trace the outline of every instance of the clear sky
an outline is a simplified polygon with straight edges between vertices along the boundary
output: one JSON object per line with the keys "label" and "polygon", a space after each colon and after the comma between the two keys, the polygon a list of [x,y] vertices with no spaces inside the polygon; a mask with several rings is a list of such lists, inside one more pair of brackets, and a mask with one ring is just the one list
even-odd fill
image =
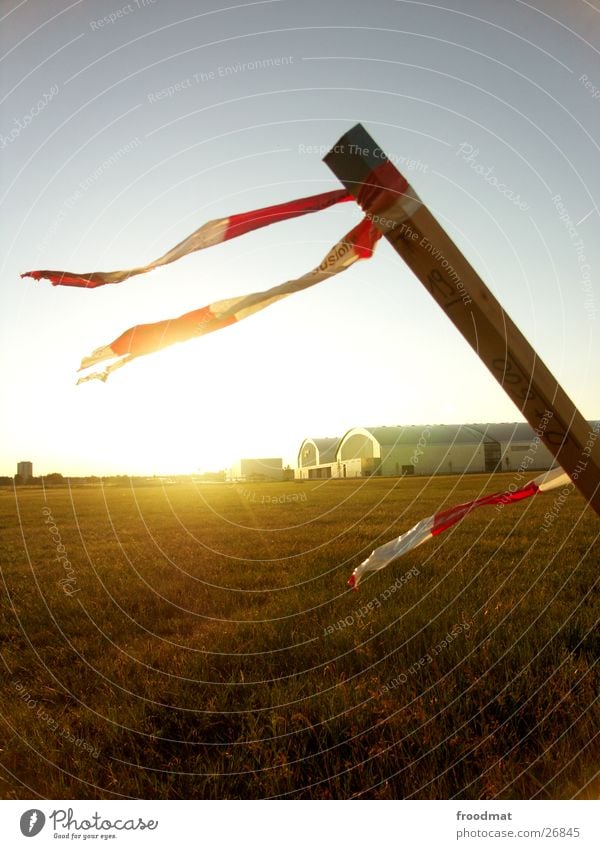
{"label": "clear sky", "polygon": [[440,0],[439,4],[402,0],[274,0],[226,5],[215,0],[77,0],[0,0],[1,403],[0,474],[15,474],[17,460],[32,459],[35,473],[87,474],[188,472],[225,467],[239,456],[280,456],[292,461],[304,436],[340,436],[351,426],[522,420],[520,413],[424,289],[384,241],[373,258],[232,328],[138,360],[107,381],[74,386],[79,359],[132,325],[174,316],[216,300],[270,287],[308,271],[361,216],[353,203],[265,229],[117,286],[88,291],[62,288],[18,277],[28,269],[109,270],[144,263],[156,257],[207,220],[339,187],[320,156],[354,123],[361,121],[412,182],[587,418],[600,418],[598,367],[600,352],[599,126],[600,121],[600,7],[586,0]]}

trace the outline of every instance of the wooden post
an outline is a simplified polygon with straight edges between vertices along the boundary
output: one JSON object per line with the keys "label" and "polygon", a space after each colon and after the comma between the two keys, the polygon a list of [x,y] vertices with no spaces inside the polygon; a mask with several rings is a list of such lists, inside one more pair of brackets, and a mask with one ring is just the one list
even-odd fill
{"label": "wooden post", "polygon": [[361,124],[345,133],[323,160],[356,199],[372,222],[378,227],[475,351],[596,512],[600,516],[600,430],[594,430],[584,418],[494,296],[402,175],[393,165]]}

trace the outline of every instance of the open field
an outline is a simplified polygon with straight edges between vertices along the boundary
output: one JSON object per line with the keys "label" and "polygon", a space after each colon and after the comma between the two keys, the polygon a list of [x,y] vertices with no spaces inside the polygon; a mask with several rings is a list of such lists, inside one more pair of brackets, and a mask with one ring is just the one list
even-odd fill
{"label": "open field", "polygon": [[0,490],[2,540],[0,795],[4,798],[250,798],[284,796],[295,798],[597,798],[600,790],[598,579],[600,522],[575,491],[568,494],[547,532],[540,527],[558,492],[499,510],[484,507],[446,534],[364,580],[357,594],[344,585],[353,568],[376,546],[438,509],[509,486],[512,475],[453,478],[201,485],[28,488]]}

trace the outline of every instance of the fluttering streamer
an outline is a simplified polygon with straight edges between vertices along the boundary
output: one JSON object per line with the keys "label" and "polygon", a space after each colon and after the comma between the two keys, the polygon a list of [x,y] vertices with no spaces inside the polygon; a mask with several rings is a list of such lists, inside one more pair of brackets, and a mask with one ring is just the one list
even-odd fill
{"label": "fluttering streamer", "polygon": [[366,218],[333,246],[318,266],[306,274],[265,291],[218,301],[175,318],[148,324],[137,325],[127,330],[108,345],[100,346],[81,362],[80,371],[108,360],[113,361],[102,371],[81,376],[79,383],[94,379],[106,380],[110,373],[140,356],[155,352],[168,346],[210,333],[240,321],[282,299],[325,280],[345,270],[358,260],[370,257],[381,234]]}
{"label": "fluttering streamer", "polygon": [[[105,381],[112,372],[138,357],[158,351],[168,346],[216,331],[239,321],[294,293],[310,287],[346,269],[357,260],[370,257],[381,233],[366,217],[331,249],[318,266],[306,274],[265,291],[218,301],[176,317],[129,328],[109,344],[101,346],[82,359],[79,371],[84,371],[100,362],[111,361],[104,370],[86,374],[79,378],[78,384],[97,379]],[[145,265],[119,271],[78,273],[66,271],[38,270],[23,273],[21,277],[50,280],[53,285],[93,288],[118,283],[173,262],[191,253],[237,237],[271,224],[322,210],[354,198],[343,188],[208,222],[159,258]]]}
{"label": "fluttering streamer", "polygon": [[93,288],[109,284],[118,284],[134,276],[144,274],[159,267],[172,263],[192,253],[221,243],[277,222],[283,221],[307,214],[323,210],[338,203],[353,200],[352,196],[344,189],[331,191],[252,211],[209,221],[157,259],[145,265],[124,270],[105,272],[98,271],[81,273],[51,270],[36,270],[23,273],[21,277],[30,277],[37,280],[48,279],[54,285]]}
{"label": "fluttering streamer", "polygon": [[348,581],[348,585],[356,590],[363,576],[367,573],[381,570],[397,558],[407,553],[423,543],[458,523],[474,509],[484,506],[515,503],[541,493],[570,484],[572,480],[560,466],[540,475],[521,488],[490,494],[445,510],[423,519],[407,532],[375,549],[367,559],[355,569]]}

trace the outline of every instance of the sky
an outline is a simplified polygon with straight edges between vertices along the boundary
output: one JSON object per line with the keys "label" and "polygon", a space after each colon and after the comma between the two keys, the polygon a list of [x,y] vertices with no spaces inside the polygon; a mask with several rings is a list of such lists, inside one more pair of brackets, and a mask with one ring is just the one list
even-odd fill
{"label": "sky", "polygon": [[354,426],[523,420],[521,414],[416,278],[383,239],[372,259],[221,332],[140,359],[101,382],[74,385],[80,358],[137,323],[166,319],[217,300],[264,289],[305,273],[362,217],[358,205],[346,204],[233,240],[122,284],[93,290],[63,288],[19,277],[27,269],[111,270],[149,262],[206,221],[340,187],[321,157],[351,126],[360,121],[406,176],[588,419],[600,418],[597,366],[600,360],[599,132],[600,128],[600,5],[586,0],[440,0],[439,4],[402,0],[270,0],[233,4],[184,0],[77,0],[1,1],[0,6],[0,404],[0,474],[13,475],[18,460],[32,460],[35,474],[85,475],[186,473],[224,468],[241,456],[281,456],[292,465],[304,437],[340,436]]}

